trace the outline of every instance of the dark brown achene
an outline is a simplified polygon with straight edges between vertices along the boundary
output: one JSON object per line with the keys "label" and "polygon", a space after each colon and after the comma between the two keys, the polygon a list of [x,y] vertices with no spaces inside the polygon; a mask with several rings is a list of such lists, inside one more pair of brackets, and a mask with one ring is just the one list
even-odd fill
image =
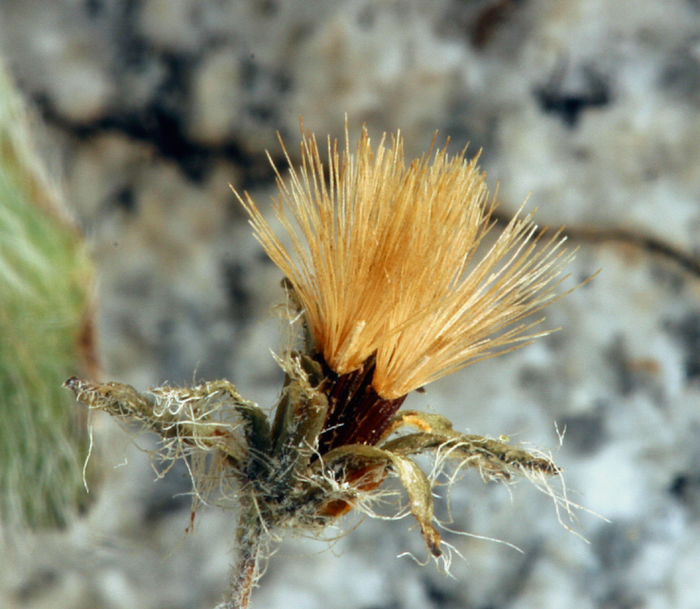
{"label": "dark brown achene", "polygon": [[339,375],[332,371],[321,357],[317,356],[326,372],[322,390],[326,394],[329,405],[327,418],[319,438],[318,452],[322,455],[337,447],[350,444],[359,444],[376,445],[390,426],[394,416],[405,400],[406,396],[393,399],[385,399],[378,395],[372,384],[373,377],[376,367],[374,358],[369,358],[358,369],[343,375]]}

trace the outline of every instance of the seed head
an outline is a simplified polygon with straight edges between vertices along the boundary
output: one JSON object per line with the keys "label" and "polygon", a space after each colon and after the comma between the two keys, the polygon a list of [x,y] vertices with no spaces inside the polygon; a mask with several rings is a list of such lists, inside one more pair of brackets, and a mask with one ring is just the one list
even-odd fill
{"label": "seed head", "polygon": [[[240,508],[237,557],[224,607],[245,607],[259,574],[259,555],[282,528],[318,532],[354,508],[373,515],[373,505],[386,498],[385,478],[396,475],[406,492],[406,506],[417,520],[430,555],[440,558],[443,552],[433,509],[433,488],[447,464],[451,464],[450,482],[465,468],[475,468],[487,479],[529,478],[554,497],[556,504],[571,512],[567,498],[552,491],[546,480],[560,473],[550,458],[539,451],[529,452],[497,440],[458,432],[442,414],[398,411],[410,391],[473,362],[516,347],[537,336],[524,318],[554,300],[559,273],[570,258],[563,250],[559,233],[544,243],[530,217],[517,215],[499,234],[492,234],[494,204],[475,159],[448,155],[446,147],[406,166],[400,134],[373,150],[365,128],[353,155],[346,128],[346,143],[342,154],[329,138],[327,166],[323,164],[314,136],[302,134],[301,168],[291,166],[289,182],[277,173],[280,196],[274,212],[289,234],[292,247],[287,250],[248,195],[241,199],[261,244],[287,277],[294,307],[301,307],[312,343],[306,351],[286,350],[277,358],[286,376],[272,419],[226,380],[206,382],[190,388],[159,387],[142,393],[127,385],[70,379],[65,384],[92,409],[106,411],[121,420],[139,421],[162,437],[161,457],[166,463],[185,456],[194,483],[194,508],[219,488],[221,505]],[[423,472],[413,457],[431,452],[436,466],[430,475]]]}
{"label": "seed head", "polygon": [[557,298],[554,289],[563,266],[569,261],[558,233],[542,245],[531,215],[517,214],[497,237],[485,243],[493,227],[492,213],[495,206],[477,164],[478,156],[465,160],[465,152],[450,157],[446,147],[405,165],[401,133],[388,144],[384,135],[374,151],[367,131],[364,127],[354,155],[351,151],[347,127],[344,152],[328,138],[328,163],[324,166],[315,137],[302,131],[301,166],[295,169],[285,148],[290,170],[287,182],[275,167],[280,194],[273,211],[291,238],[291,251],[284,246],[247,193],[240,199],[250,215],[257,239],[290,281],[303,310],[317,351],[333,371],[342,376],[360,369],[371,357],[376,361],[371,385],[380,397],[392,400],[474,362],[521,345],[539,335],[530,333],[533,323],[522,323],[524,318]]}

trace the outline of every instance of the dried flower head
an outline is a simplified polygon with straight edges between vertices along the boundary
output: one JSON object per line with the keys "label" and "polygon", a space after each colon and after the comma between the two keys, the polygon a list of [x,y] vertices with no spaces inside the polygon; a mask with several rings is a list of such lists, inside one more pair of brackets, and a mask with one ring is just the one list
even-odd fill
{"label": "dried flower head", "polygon": [[251,216],[256,235],[272,260],[283,270],[303,308],[316,348],[332,371],[342,376],[360,369],[372,356],[376,359],[371,385],[381,398],[394,399],[472,363],[532,339],[531,323],[518,323],[553,300],[558,275],[568,259],[560,245],[562,240],[556,234],[540,248],[531,216],[514,218],[491,245],[483,245],[494,223],[490,216],[495,207],[475,158],[468,162],[462,153],[451,157],[445,147],[406,166],[400,133],[387,146],[384,136],[374,152],[366,128],[362,132],[355,155],[351,151],[346,125],[346,148],[340,155],[335,142],[328,141],[328,168],[324,167],[315,137],[303,134],[301,169],[295,169],[290,160],[289,184],[277,173],[281,197],[273,210],[291,238],[292,251],[287,250],[248,195],[242,201]]}
{"label": "dried flower head", "polygon": [[281,197],[274,206],[275,214],[291,238],[291,252],[283,245],[248,194],[239,198],[249,213],[257,237],[273,261],[281,268],[301,305],[319,360],[337,380],[320,451],[351,443],[376,444],[409,392],[477,361],[517,347],[540,335],[529,332],[538,321],[527,323],[523,319],[557,298],[554,290],[563,266],[569,261],[558,232],[544,244],[530,216],[516,216],[496,238],[485,244],[494,223],[491,217],[495,205],[477,165],[478,156],[468,162],[463,153],[451,157],[445,147],[406,166],[400,133],[387,145],[384,136],[374,152],[367,131],[364,127],[354,155],[351,151],[347,127],[344,153],[328,138],[328,167],[324,166],[315,137],[302,132],[302,167],[295,169],[285,149],[290,168],[289,184],[276,172]]}
{"label": "dried flower head", "polygon": [[[237,562],[231,574],[231,588],[220,609],[245,608],[259,572],[259,557],[277,529],[320,530],[354,508],[372,514],[374,503],[386,496],[380,488],[387,477],[396,476],[406,491],[405,505],[418,522],[428,550],[435,558],[442,555],[441,537],[434,526],[433,488],[443,468],[450,465],[457,471],[475,467],[485,479],[507,480],[523,475],[551,493],[547,479],[560,471],[546,454],[510,446],[505,441],[457,432],[443,415],[408,411],[397,412],[410,391],[476,361],[516,347],[537,336],[525,317],[553,301],[561,269],[569,259],[557,234],[543,244],[530,216],[514,218],[497,236],[491,235],[493,203],[476,163],[442,150],[405,166],[400,134],[386,147],[384,137],[374,152],[364,129],[355,154],[351,154],[347,128],[343,154],[328,140],[328,168],[324,167],[315,138],[303,134],[301,168],[291,169],[289,184],[277,173],[281,197],[274,211],[291,237],[291,252],[284,246],[248,195],[239,198],[248,211],[259,241],[285,274],[292,301],[299,306],[311,340],[306,350],[284,352],[277,358],[287,377],[272,417],[242,396],[224,379],[187,388],[160,387],[141,394],[129,385],[69,379],[65,385],[92,409],[103,410],[124,421],[138,421],[161,436],[161,459],[185,458],[192,476],[196,501],[207,501],[218,488],[220,504],[239,508]],[[432,453],[436,467],[430,475],[423,472],[413,457]],[[553,495],[558,506],[570,507],[565,497]]]}

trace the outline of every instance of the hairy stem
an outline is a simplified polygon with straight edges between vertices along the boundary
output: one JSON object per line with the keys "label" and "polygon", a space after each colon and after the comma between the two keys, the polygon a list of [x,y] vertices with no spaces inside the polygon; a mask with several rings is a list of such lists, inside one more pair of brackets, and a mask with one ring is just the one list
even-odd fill
{"label": "hairy stem", "polygon": [[216,609],[245,609],[249,607],[251,592],[259,577],[258,563],[262,540],[263,524],[254,503],[242,512],[238,527],[236,549],[237,558],[232,570],[230,580],[230,586],[225,599],[221,604],[217,605]]}

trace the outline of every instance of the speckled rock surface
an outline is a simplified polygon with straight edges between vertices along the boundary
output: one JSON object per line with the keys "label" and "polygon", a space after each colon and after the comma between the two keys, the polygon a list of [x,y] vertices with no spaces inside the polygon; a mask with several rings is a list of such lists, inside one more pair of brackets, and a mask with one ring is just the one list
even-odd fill
{"label": "speckled rock surface", "polygon": [[[700,4],[694,0],[482,0],[305,2],[297,0],[4,0],[0,5],[0,48],[20,87],[46,122],[44,137],[49,164],[60,170],[72,208],[90,241],[99,271],[97,306],[105,377],[138,386],[227,377],[262,405],[273,404],[282,377],[268,350],[279,348],[278,323],[268,312],[279,295],[279,274],[252,237],[228,183],[247,190],[262,204],[275,192],[265,149],[279,162],[278,130],[296,156],[299,118],[320,136],[341,134],[345,114],[354,135],[364,121],[374,137],[401,128],[410,157],[427,151],[436,128],[458,148],[483,149],[482,164],[511,214],[529,194],[541,224],[568,224],[578,252],[568,287],[601,268],[596,279],[550,307],[545,326],[562,330],[524,349],[474,366],[432,385],[425,396],[411,396],[409,406],[447,413],[458,428],[552,448],[565,471],[570,499],[611,521],[580,512],[582,540],[560,525],[550,499],[524,483],[509,489],[468,476],[451,489],[451,529],[510,542],[522,549],[446,532],[445,537],[463,556],[452,561],[452,578],[399,554],[425,555],[410,522],[367,521],[331,546],[314,540],[287,539],[272,559],[252,603],[258,608],[644,608],[700,608],[700,275],[691,260],[700,256]],[[195,533],[182,540],[189,518],[184,471],[156,483],[147,459],[110,420],[96,420],[102,460],[109,464],[91,510],[68,531],[36,535],[0,568],[0,606],[27,609],[213,607],[226,583],[234,515],[205,512]],[[561,449],[554,424],[567,431]]]}

